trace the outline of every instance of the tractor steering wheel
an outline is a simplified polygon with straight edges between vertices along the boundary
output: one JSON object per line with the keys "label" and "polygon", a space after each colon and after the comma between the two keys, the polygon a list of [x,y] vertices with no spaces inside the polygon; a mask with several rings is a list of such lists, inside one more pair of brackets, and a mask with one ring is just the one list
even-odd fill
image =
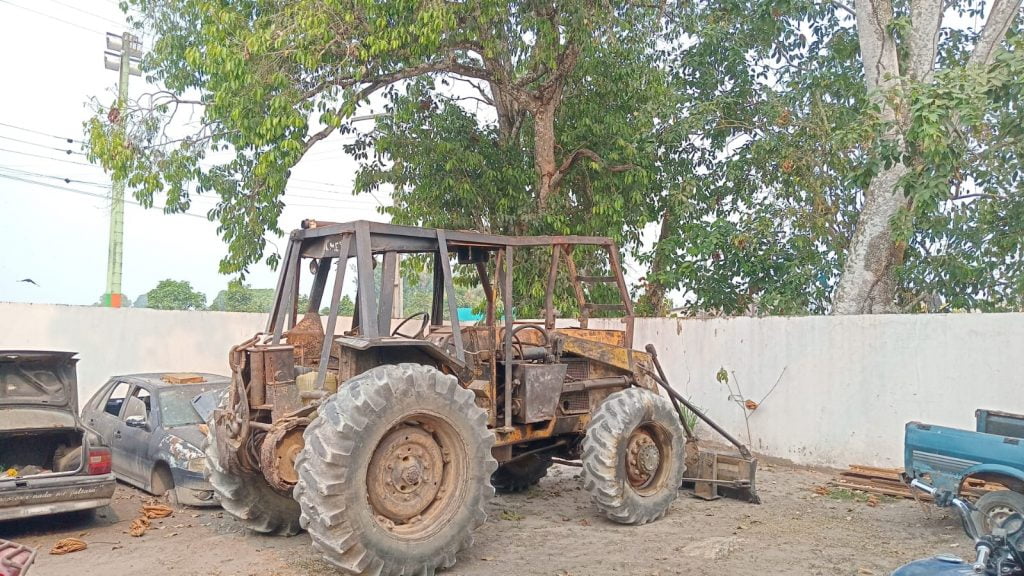
{"label": "tractor steering wheel", "polygon": [[[421,339],[424,337],[426,329],[429,323],[430,319],[429,313],[425,312],[416,312],[402,320],[399,325],[395,327],[390,336],[399,336],[412,339]],[[400,332],[400,329],[413,319],[422,315],[422,321],[419,330],[412,336]]]}

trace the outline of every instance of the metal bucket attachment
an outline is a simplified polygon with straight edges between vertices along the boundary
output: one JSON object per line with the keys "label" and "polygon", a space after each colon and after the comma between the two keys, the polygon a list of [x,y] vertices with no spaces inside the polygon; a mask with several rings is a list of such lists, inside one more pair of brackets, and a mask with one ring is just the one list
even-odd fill
{"label": "metal bucket attachment", "polygon": [[756,480],[757,458],[747,457],[735,452],[725,452],[695,447],[695,457],[689,460],[692,464],[688,466],[687,475],[683,482],[684,487],[692,486],[695,496],[707,500],[713,500],[724,496],[744,500],[757,504],[761,502],[756,490]]}
{"label": "metal bucket attachment", "polygon": [[[645,349],[650,355],[658,374],[649,374],[668,395],[680,416],[680,421],[687,437],[686,454],[688,477],[683,479],[683,486],[692,483],[697,496],[706,499],[715,499],[723,495],[744,499],[755,504],[760,504],[761,500],[757,494],[755,481],[757,460],[745,445],[716,423],[669,385],[664,371],[659,361],[656,349],[649,343]],[[736,448],[738,452],[722,452],[700,448],[698,439],[683,415],[684,407],[716,432]]]}

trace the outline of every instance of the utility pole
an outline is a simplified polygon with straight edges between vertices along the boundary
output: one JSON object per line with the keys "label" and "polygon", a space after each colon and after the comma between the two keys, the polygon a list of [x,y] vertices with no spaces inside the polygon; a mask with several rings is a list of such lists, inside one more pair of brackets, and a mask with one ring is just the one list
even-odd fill
{"label": "utility pole", "polygon": [[[106,43],[107,49],[104,54],[104,67],[119,72],[118,95],[117,105],[108,113],[108,119],[123,132],[123,115],[128,97],[129,76],[141,76],[139,65],[142,56],[140,39],[127,32],[120,35],[107,32]],[[106,292],[102,301],[105,306],[116,308],[121,307],[121,293],[124,217],[124,199],[125,183],[123,179],[115,177],[112,189]]]}

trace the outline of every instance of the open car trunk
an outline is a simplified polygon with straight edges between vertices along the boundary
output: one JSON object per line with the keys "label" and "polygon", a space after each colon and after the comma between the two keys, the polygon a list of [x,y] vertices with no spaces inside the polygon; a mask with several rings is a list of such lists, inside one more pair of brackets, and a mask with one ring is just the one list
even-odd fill
{"label": "open car trunk", "polygon": [[82,465],[82,456],[83,434],[81,430],[67,429],[65,430],[45,430],[10,432],[0,432],[0,472],[5,478],[38,476],[37,475],[78,471]]}

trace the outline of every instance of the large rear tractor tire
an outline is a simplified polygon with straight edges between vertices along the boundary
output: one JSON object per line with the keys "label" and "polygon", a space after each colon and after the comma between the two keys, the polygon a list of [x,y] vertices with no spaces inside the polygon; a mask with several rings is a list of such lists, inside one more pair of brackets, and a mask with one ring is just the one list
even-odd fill
{"label": "large rear tractor tire", "polygon": [[631,388],[610,395],[596,410],[584,437],[581,475],[584,486],[601,512],[612,521],[624,524],[645,524],[661,518],[676,498],[685,470],[684,433],[677,414],[667,399],[645,389]]}
{"label": "large rear tractor tire", "polygon": [[389,576],[408,575],[430,575],[455,563],[457,553],[472,544],[472,532],[486,520],[485,507],[494,492],[489,480],[497,465],[490,452],[495,439],[486,426],[486,413],[474,403],[474,394],[434,368],[416,364],[379,366],[345,382],[336,394],[325,401],[304,434],[305,445],[295,462],[299,478],[293,493],[302,507],[301,525],[309,531],[314,546],[331,563],[352,574]]}
{"label": "large rear tractor tire", "polygon": [[550,456],[539,454],[532,454],[500,465],[491,477],[491,482],[497,492],[502,493],[512,493],[524,491],[537,484],[547,473],[552,464]]}
{"label": "large rear tractor tire", "polygon": [[212,429],[207,435],[204,447],[206,455],[206,475],[224,510],[234,517],[248,529],[260,533],[284,536],[296,535],[301,529],[299,520],[300,512],[298,503],[293,499],[274,490],[261,475],[241,475],[222,470],[219,466],[218,450]]}

